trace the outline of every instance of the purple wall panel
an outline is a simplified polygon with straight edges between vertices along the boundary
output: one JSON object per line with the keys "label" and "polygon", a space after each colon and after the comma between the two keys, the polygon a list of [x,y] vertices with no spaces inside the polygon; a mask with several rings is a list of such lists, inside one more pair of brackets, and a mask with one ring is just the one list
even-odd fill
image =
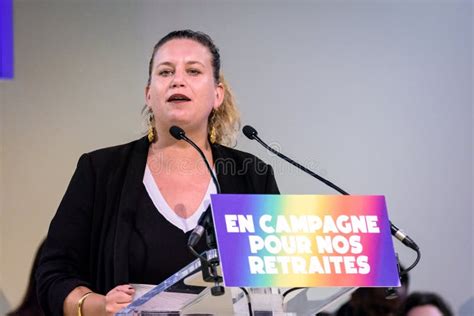
{"label": "purple wall panel", "polygon": [[13,67],[13,0],[0,0],[0,79],[12,79],[14,74]]}

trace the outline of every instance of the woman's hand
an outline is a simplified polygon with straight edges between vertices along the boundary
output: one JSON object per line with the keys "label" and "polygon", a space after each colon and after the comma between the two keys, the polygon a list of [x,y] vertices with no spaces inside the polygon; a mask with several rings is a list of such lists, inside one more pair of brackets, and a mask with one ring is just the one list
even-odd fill
{"label": "woman's hand", "polygon": [[105,308],[107,316],[116,314],[120,310],[127,306],[132,302],[134,293],[135,293],[135,289],[130,285],[126,284],[127,285],[121,285],[117,286],[108,292],[105,297]]}

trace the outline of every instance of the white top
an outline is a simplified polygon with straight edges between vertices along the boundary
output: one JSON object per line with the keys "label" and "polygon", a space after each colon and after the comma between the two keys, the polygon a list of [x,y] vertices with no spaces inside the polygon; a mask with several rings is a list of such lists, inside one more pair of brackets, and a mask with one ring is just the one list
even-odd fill
{"label": "white top", "polygon": [[147,192],[156,208],[164,217],[167,220],[172,224],[180,229],[185,233],[195,228],[200,217],[205,211],[210,204],[210,194],[216,194],[217,190],[215,185],[211,178],[208,188],[197,210],[189,217],[185,218],[178,216],[168,204],[162,195],[147,164],[145,170],[143,181]]}

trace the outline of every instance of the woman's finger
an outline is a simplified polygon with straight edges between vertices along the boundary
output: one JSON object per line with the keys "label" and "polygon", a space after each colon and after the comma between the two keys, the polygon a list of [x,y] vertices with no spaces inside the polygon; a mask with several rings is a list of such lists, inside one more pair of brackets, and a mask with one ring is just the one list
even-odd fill
{"label": "woman's finger", "polygon": [[107,302],[106,307],[106,312],[109,313],[115,313],[129,305],[132,302],[130,301],[128,302]]}
{"label": "woman's finger", "polygon": [[130,285],[126,284],[124,285],[120,285],[114,288],[115,290],[128,293],[131,291],[134,291],[134,288]]}
{"label": "woman's finger", "polygon": [[127,293],[119,291],[115,291],[117,292],[111,293],[111,294],[106,296],[106,302],[117,303],[117,302],[124,303],[131,302],[133,298],[133,293]]}

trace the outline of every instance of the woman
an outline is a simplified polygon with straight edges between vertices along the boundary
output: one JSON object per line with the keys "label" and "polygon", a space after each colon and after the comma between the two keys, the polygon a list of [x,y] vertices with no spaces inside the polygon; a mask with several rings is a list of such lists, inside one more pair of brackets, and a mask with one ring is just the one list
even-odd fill
{"label": "woman", "polygon": [[[157,284],[194,259],[186,248],[187,237],[201,214],[209,205],[209,194],[217,192],[209,173],[197,152],[186,143],[173,138],[168,131],[171,126],[176,125],[184,129],[188,137],[195,141],[214,168],[223,193],[279,193],[271,168],[252,155],[220,145],[232,141],[238,122],[237,113],[230,92],[220,77],[220,55],[210,37],[202,33],[187,30],[170,32],[155,45],[149,65],[149,79],[145,89],[146,109],[150,124],[148,136],[128,144],[99,150],[83,155],[50,227],[37,275],[39,299],[46,315],[97,315],[112,314],[131,303],[134,291],[128,284],[133,283]],[[207,248],[202,240],[196,247],[199,253]]]}

